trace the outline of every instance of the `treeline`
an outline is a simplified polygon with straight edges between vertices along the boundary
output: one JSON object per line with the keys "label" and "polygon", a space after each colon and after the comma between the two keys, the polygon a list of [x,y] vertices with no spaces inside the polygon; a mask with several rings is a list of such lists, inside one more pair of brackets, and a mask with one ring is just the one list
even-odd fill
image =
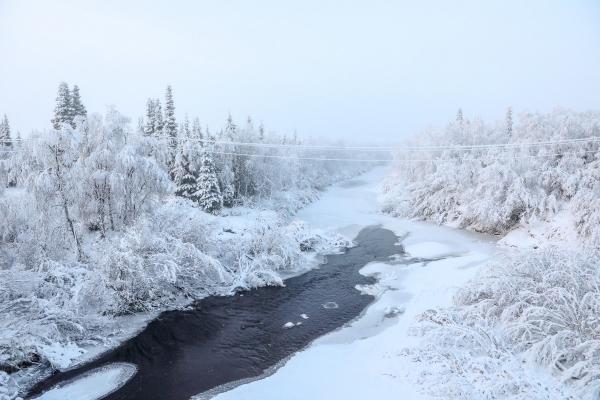
{"label": "treeline", "polygon": [[75,85],[71,91],[66,83],[60,83],[51,130],[35,133],[19,143],[19,150],[2,155],[0,166],[1,189],[10,186],[24,191],[17,204],[6,198],[0,212],[4,222],[0,227],[0,236],[5,243],[23,239],[25,234],[44,244],[40,249],[57,257],[68,248],[81,259],[86,258],[81,239],[89,232],[99,232],[102,238],[110,232],[120,231],[133,224],[143,214],[152,212],[153,208],[167,196],[174,194],[207,212],[216,214],[221,208],[269,199],[275,194],[285,192],[301,193],[320,188],[344,175],[360,170],[364,166],[336,161],[304,160],[302,156],[308,151],[310,158],[332,158],[331,152],[321,150],[303,150],[299,143],[274,134],[267,135],[261,125],[256,129],[250,117],[242,128],[229,116],[223,128],[214,135],[202,130],[197,118],[191,125],[186,117],[178,124],[175,118],[175,104],[171,87],[166,88],[164,112],[157,99],[149,100],[147,112],[138,125],[139,129],[132,129],[127,118],[112,108],[104,116],[88,114]]}
{"label": "treeline", "polygon": [[[12,150],[13,144],[13,139],[11,135],[11,129],[8,118],[5,113],[3,117],[0,121],[0,151],[8,151]],[[16,137],[17,141],[20,140],[20,135],[18,132]],[[0,156],[2,155],[0,152]]]}
{"label": "treeline", "polygon": [[37,376],[27,366],[66,367],[73,361],[63,349],[78,349],[82,343],[110,343],[114,335],[113,316],[142,311],[167,309],[209,294],[225,295],[241,289],[282,284],[279,271],[300,271],[313,259],[307,252],[349,244],[337,237],[310,230],[301,223],[288,221],[291,213],[316,198],[318,188],[363,170],[364,164],[326,160],[349,156],[343,152],[303,149],[296,141],[256,128],[250,118],[240,127],[230,116],[222,128],[213,135],[195,119],[191,125],[186,117],[178,123],[171,88],[167,92],[164,109],[152,99],[152,111],[141,120],[140,129],[132,127],[129,120],[112,107],[103,115],[86,112],[77,90],[61,83],[51,129],[29,135],[0,153],[0,319],[8,329],[0,329],[0,380],[4,371],[18,371],[13,375],[23,389]]}

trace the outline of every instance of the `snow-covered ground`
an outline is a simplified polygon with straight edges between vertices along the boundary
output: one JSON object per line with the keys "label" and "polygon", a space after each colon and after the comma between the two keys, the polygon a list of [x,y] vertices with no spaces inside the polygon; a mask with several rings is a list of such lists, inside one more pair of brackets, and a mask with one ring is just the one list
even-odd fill
{"label": "snow-covered ground", "polygon": [[381,181],[386,171],[384,167],[375,169],[357,180],[332,187],[319,200],[301,211],[297,216],[312,226],[328,231],[335,231],[353,238],[361,228],[370,225],[380,225],[395,232],[402,240],[409,257],[440,259],[429,263],[417,262],[408,265],[401,263],[371,263],[360,271],[365,274],[378,276],[378,283],[359,289],[377,296],[377,300],[354,322],[317,340],[307,349],[296,354],[274,373],[260,380],[253,381],[217,395],[215,399],[281,399],[284,393],[286,399],[329,399],[334,398],[357,399],[396,399],[400,396],[411,399],[430,398],[414,378],[414,372],[418,365],[405,355],[406,349],[417,345],[421,338],[410,333],[417,315],[429,309],[450,305],[455,290],[473,277],[480,265],[496,252],[494,238],[418,222],[402,220],[378,213],[378,199]]}

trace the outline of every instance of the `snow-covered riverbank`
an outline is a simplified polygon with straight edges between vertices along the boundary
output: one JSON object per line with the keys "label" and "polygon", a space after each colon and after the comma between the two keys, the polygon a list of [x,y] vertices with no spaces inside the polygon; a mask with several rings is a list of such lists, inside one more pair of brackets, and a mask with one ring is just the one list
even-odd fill
{"label": "snow-covered riverbank", "polygon": [[[406,349],[418,344],[420,337],[413,335],[411,331],[416,316],[430,308],[450,305],[455,290],[474,276],[479,266],[496,253],[495,238],[418,222],[402,220],[378,213],[378,196],[385,168],[378,168],[356,180],[332,187],[316,202],[301,211],[297,216],[312,226],[328,231],[336,231],[352,238],[363,226],[381,225],[401,236],[408,255],[415,258],[415,262],[408,265],[389,263],[370,263],[360,272],[378,277],[378,284],[359,289],[377,295],[378,299],[353,323],[316,341],[306,350],[298,353],[272,375],[218,395],[216,399],[280,399],[283,392],[288,399],[370,398],[385,399],[397,398],[400,393],[408,399],[427,398],[416,380],[410,377],[416,367],[410,357],[405,357]],[[418,261],[422,257],[440,259],[426,264]]]}
{"label": "snow-covered riverbank", "polygon": [[[378,225],[391,230],[401,238],[406,254],[386,262],[372,262],[362,268],[361,273],[377,277],[377,283],[356,289],[376,296],[377,300],[357,319],[343,327],[314,341],[308,348],[293,355],[280,368],[271,370],[261,379],[248,381],[236,387],[235,383],[198,395],[196,399],[215,398],[220,400],[237,399],[327,399],[333,398],[356,399],[397,399],[399,394],[410,399],[460,398],[469,399],[492,398],[561,400],[571,398],[566,388],[544,371],[524,362],[519,355],[499,350],[492,356],[476,348],[461,345],[461,340],[472,340],[473,332],[456,330],[456,340],[452,343],[442,342],[432,345],[431,340],[437,336],[424,335],[424,319],[435,322],[436,310],[451,307],[453,296],[481,271],[485,263],[507,251],[506,247],[496,245],[497,238],[420,222],[403,220],[379,213],[378,197],[381,183],[387,169],[381,166],[356,179],[332,186],[320,199],[299,212],[296,218],[313,229],[326,235],[336,233],[352,238],[365,226]],[[440,340],[449,340],[447,336],[440,336]],[[301,324],[292,329],[304,329]],[[478,374],[471,373],[479,367]]]}

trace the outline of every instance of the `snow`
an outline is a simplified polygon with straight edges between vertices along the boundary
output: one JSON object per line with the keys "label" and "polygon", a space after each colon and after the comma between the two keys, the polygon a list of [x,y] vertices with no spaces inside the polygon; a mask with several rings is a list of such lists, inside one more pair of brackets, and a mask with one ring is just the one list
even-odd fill
{"label": "snow", "polygon": [[[228,295],[240,290],[269,285],[281,285],[286,278],[315,266],[317,253],[350,245],[340,235],[329,236],[291,219],[291,215],[308,203],[317,199],[320,190],[333,182],[355,175],[364,169],[364,165],[325,161],[299,160],[293,163],[277,158],[214,156],[228,208],[215,215],[205,212],[192,200],[175,195],[171,172],[173,152],[159,137],[143,135],[132,130],[126,118],[110,106],[105,117],[95,114],[57,131],[40,132],[36,139],[22,143],[18,152],[0,161],[0,187],[15,183],[17,187],[0,191],[0,360],[1,369],[18,370],[10,375],[22,392],[52,368],[64,369],[116,345],[161,311],[182,307],[189,302],[211,294]],[[284,138],[274,134],[260,139],[252,126],[231,133],[229,140],[282,143]],[[257,147],[253,155],[263,151],[273,154],[277,149]],[[119,318],[131,314],[144,314],[143,318]],[[332,152],[321,150],[315,152],[325,157]]]}
{"label": "snow", "polygon": [[[398,395],[415,400],[429,398],[410,376],[415,366],[409,359],[400,355],[406,346],[417,344],[421,339],[409,333],[416,316],[430,308],[449,305],[456,289],[473,277],[478,267],[495,252],[494,240],[488,237],[412,221],[401,220],[378,213],[377,195],[380,189],[379,184],[386,168],[377,168],[361,177],[361,185],[335,185],[324,194],[321,199],[302,210],[297,216],[311,225],[329,232],[338,232],[352,239],[364,226],[377,225],[393,230],[398,236],[404,236],[409,255],[397,257],[389,263],[370,263],[360,270],[362,274],[378,277],[375,284],[356,288],[362,291],[376,296],[376,301],[358,318],[350,324],[315,341],[307,349],[296,354],[274,373],[264,378],[240,386],[216,396],[218,400],[239,399],[280,399],[283,392],[287,399],[329,399],[333,398],[356,399],[374,398],[379,399],[397,399]],[[451,253],[452,257],[425,263],[418,261],[408,265],[397,261],[410,257],[438,257]]]}
{"label": "snow", "polygon": [[[376,300],[353,322],[316,340],[305,350],[295,354],[273,373],[233,388],[229,386],[216,396],[217,400],[262,399],[280,399],[285,392],[285,399],[396,399],[400,396],[412,400],[439,399],[538,399],[561,400],[578,398],[560,380],[511,351],[471,347],[461,339],[471,333],[467,328],[457,324],[457,331],[449,331],[447,336],[426,335],[420,321],[438,310],[450,310],[458,291],[468,286],[485,268],[490,260],[505,252],[506,246],[496,246],[495,238],[444,227],[397,219],[377,213],[377,202],[374,198],[379,176],[384,172],[380,169],[369,173],[362,179],[371,183],[361,186],[339,185],[333,188],[319,201],[300,213],[307,221],[326,231],[336,231],[351,236],[367,225],[379,225],[392,230],[403,239],[407,254],[399,254],[386,263],[370,263],[361,269],[361,274],[377,277],[376,284],[357,287],[361,292],[376,296]],[[363,225],[352,225],[353,217]]]}
{"label": "snow", "polygon": [[405,247],[405,251],[413,257],[430,258],[438,257],[450,254],[454,252],[448,245],[442,243],[436,242],[423,242],[414,244]]}
{"label": "snow", "polygon": [[88,400],[92,400],[99,399],[115,391],[127,382],[136,372],[136,368],[134,365],[125,363],[117,363],[101,367],[73,380],[49,390],[31,400],[63,400],[67,399]]}
{"label": "snow", "polygon": [[550,246],[554,246],[558,244],[565,246],[578,247],[581,242],[575,229],[575,225],[576,218],[568,208],[562,210],[556,214],[551,216],[544,220],[534,219],[522,223],[516,228],[507,233],[498,243],[509,247],[513,247],[525,249],[533,249]]}
{"label": "snow", "polygon": [[[264,379],[247,384],[218,395],[215,399],[281,399],[281,393],[286,393],[286,399],[329,399],[333,398],[356,399],[397,399],[400,392],[406,398],[417,400],[429,398],[420,393],[420,388],[407,378],[413,366],[410,361],[398,355],[404,348],[416,339],[408,334],[412,322],[417,314],[429,308],[449,303],[455,286],[463,285],[472,275],[472,270],[464,267],[486,260],[488,254],[474,250],[470,255],[430,263],[426,269],[419,263],[405,267],[391,264],[375,263],[367,265],[362,272],[369,275],[377,275],[379,280],[369,292],[380,292],[377,302],[370,306],[362,317],[349,326],[318,339],[305,351],[298,353],[274,374]],[[389,313],[390,309],[402,310],[390,318]]]}

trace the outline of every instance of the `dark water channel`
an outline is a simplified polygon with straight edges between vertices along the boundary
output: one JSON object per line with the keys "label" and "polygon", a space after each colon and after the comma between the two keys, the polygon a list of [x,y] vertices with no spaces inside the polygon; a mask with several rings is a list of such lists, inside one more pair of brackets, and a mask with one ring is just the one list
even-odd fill
{"label": "dark water channel", "polygon": [[[326,263],[319,268],[285,281],[285,287],[264,287],[225,297],[209,297],[198,301],[188,310],[164,312],[136,336],[91,362],[73,370],[58,372],[36,386],[29,395],[33,396],[97,367],[116,362],[134,363],[139,370],[125,385],[104,398],[114,400],[187,400],[192,396],[229,382],[260,376],[266,370],[295,352],[302,349],[315,339],[343,325],[358,316],[373,299],[370,295],[361,294],[354,286],[373,283],[373,279],[360,275],[358,271],[370,261],[388,261],[390,256],[404,252],[393,232],[377,227],[369,227],[362,230],[356,239],[357,245],[344,253],[327,256]],[[283,327],[288,322],[301,323],[290,328]]]}

